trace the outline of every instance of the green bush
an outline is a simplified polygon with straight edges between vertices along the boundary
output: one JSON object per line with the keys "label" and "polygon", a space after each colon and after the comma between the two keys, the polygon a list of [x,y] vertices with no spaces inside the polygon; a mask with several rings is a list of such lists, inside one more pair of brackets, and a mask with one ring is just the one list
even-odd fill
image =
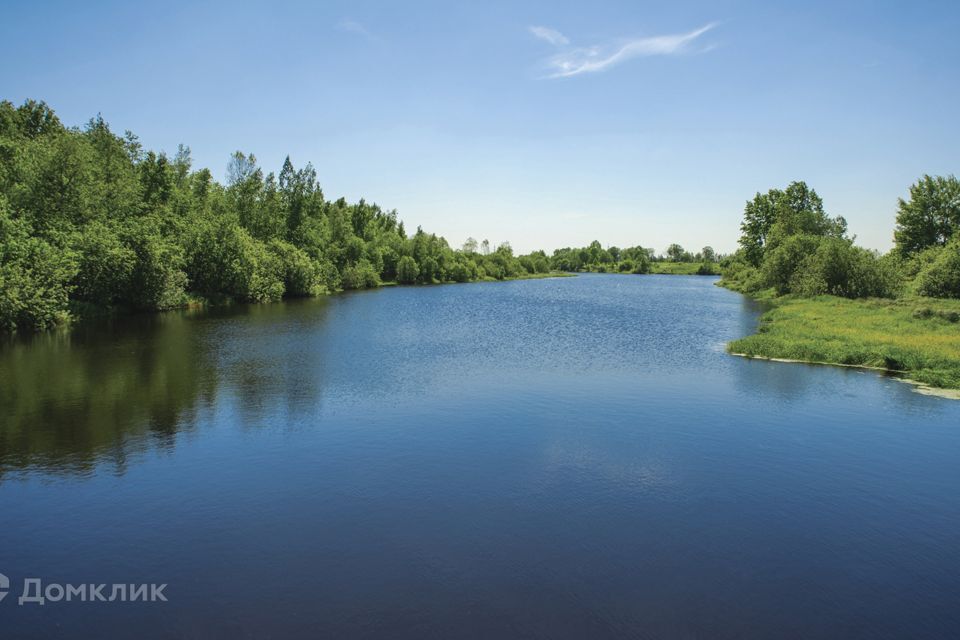
{"label": "green bush", "polygon": [[362,260],[356,264],[345,267],[342,274],[342,285],[345,290],[354,289],[373,288],[379,286],[380,282],[379,277],[370,263],[365,260]]}
{"label": "green bush", "polygon": [[947,246],[939,250],[931,262],[920,271],[917,280],[917,292],[923,295],[931,297],[960,298],[960,238],[954,238]]}
{"label": "green bush", "polygon": [[791,293],[791,285],[798,270],[805,260],[817,250],[821,241],[820,237],[809,235],[794,235],[785,238],[773,249],[766,252],[760,268],[761,278],[764,287],[773,287],[778,294]]}
{"label": "green bush", "polygon": [[894,262],[881,259],[871,252],[855,246],[848,240],[837,238],[827,238],[822,240],[816,251],[802,262],[791,281],[790,292],[806,296],[829,294],[849,298],[876,297],[895,297],[899,289],[900,277]]}
{"label": "green bush", "polygon": [[696,275],[719,275],[719,271],[714,263],[706,262],[700,264],[697,270]]}
{"label": "green bush", "polygon": [[74,240],[73,249],[78,259],[78,272],[74,282],[75,286],[74,293],[75,297],[98,305],[111,305],[122,300],[131,288],[131,278],[137,266],[138,257],[132,248],[124,244],[119,234],[112,228],[104,224],[97,222],[88,226],[82,234],[77,234]]}
{"label": "green bush", "polygon": [[58,249],[42,239],[30,236],[28,225],[23,221],[11,219],[7,213],[5,201],[0,196],[0,330],[13,331],[20,329],[37,331],[53,327],[69,321],[68,302],[72,280],[78,271],[72,252]]}
{"label": "green bush", "polygon": [[124,299],[133,306],[141,309],[158,310],[170,309],[182,306],[186,303],[187,274],[183,271],[184,261],[182,248],[167,237],[162,235],[149,225],[142,224],[129,231],[124,239],[125,244],[130,247],[136,258]]}
{"label": "green bush", "polygon": [[470,278],[470,270],[468,264],[458,261],[452,264],[448,270],[447,274],[450,279],[456,282],[467,282]]}
{"label": "green bush", "polygon": [[397,265],[397,282],[404,284],[412,284],[416,282],[420,274],[420,270],[414,258],[410,256],[402,256]]}
{"label": "green bush", "polygon": [[328,260],[321,260],[318,267],[318,273],[319,281],[327,292],[334,292],[340,289],[342,285],[342,280],[339,272],[334,264]]}
{"label": "green bush", "polygon": [[320,270],[314,261],[302,250],[287,242],[279,240],[272,240],[268,245],[268,249],[276,258],[278,262],[279,272],[284,285],[284,294],[288,296],[314,296],[321,293],[326,289],[322,280]]}
{"label": "green bush", "polygon": [[437,260],[431,256],[425,256],[420,265],[420,281],[429,284],[433,282],[440,277],[440,273],[439,264]]}
{"label": "green bush", "polygon": [[208,294],[226,294],[245,301],[260,302],[280,299],[284,294],[283,269],[280,259],[260,242],[251,237],[245,229],[234,223],[225,220],[201,227],[196,231],[188,246],[188,272],[191,289]]}

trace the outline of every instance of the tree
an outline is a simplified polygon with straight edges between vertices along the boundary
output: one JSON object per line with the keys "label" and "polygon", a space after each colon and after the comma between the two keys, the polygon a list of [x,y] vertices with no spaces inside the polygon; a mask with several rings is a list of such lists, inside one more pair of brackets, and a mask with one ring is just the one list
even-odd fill
{"label": "tree", "polygon": [[952,175],[946,177],[925,175],[909,188],[910,200],[898,199],[897,227],[894,234],[897,251],[904,257],[910,256],[933,246],[945,246],[960,228],[960,181]]}
{"label": "tree", "polygon": [[397,282],[404,284],[412,284],[416,282],[420,272],[420,270],[414,258],[410,256],[403,256],[399,261],[397,265]]}
{"label": "tree", "polygon": [[831,218],[825,213],[822,200],[817,193],[803,182],[792,182],[785,190],[772,189],[766,194],[757,193],[753,200],[747,202],[741,227],[740,243],[747,261],[755,266],[759,266],[767,249],[790,236],[800,234],[823,237],[844,237],[847,228],[845,219],[841,217]]}
{"label": "tree", "polygon": [[705,246],[701,251],[701,257],[704,262],[712,263],[716,261],[716,255],[714,249],[710,246]]}
{"label": "tree", "polygon": [[669,246],[666,251],[666,254],[669,260],[676,262],[684,261],[684,257],[686,252],[681,245],[674,243]]}
{"label": "tree", "polygon": [[70,283],[76,273],[77,268],[71,252],[59,251],[42,238],[32,237],[28,226],[24,221],[12,219],[9,215],[5,199],[0,194],[0,331],[33,330],[43,330],[69,320],[68,297],[72,288]]}

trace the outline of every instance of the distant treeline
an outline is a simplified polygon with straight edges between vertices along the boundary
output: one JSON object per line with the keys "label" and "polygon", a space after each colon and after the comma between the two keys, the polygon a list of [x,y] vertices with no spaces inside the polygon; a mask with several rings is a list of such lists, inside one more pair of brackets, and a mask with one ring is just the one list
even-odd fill
{"label": "distant treeline", "polygon": [[[581,248],[566,248],[555,250],[551,259],[551,266],[555,269],[565,271],[616,272],[625,273],[677,272],[688,273],[715,274],[717,263],[724,256],[718,256],[712,247],[707,246],[694,255],[678,244],[671,244],[663,255],[657,255],[653,249],[639,246],[624,248],[613,246],[604,249],[598,241],[593,241],[589,246]],[[698,265],[692,269],[659,269],[658,265],[663,263],[680,263]]]}
{"label": "distant treeline", "polygon": [[723,263],[723,284],[741,291],[755,293],[769,289],[776,295],[792,294],[806,297],[827,294],[850,298],[888,298],[909,297],[960,298],[960,182],[954,176],[936,177],[925,175],[909,188],[909,199],[899,199],[894,235],[895,247],[885,255],[858,247],[848,233],[845,218],[828,216],[819,195],[803,182],[794,182],[784,189],[774,189],[747,202],[741,227],[740,249]]}
{"label": "distant treeline", "polygon": [[41,330],[60,324],[79,314],[106,309],[162,310],[208,300],[266,301],[378,286],[385,282],[424,284],[527,277],[558,271],[725,274],[724,284],[747,292],[773,287],[778,293],[831,293],[850,297],[903,295],[960,296],[960,254],[956,230],[960,222],[960,189],[955,178],[922,178],[899,207],[896,249],[885,257],[854,246],[842,218],[827,217],[818,194],[801,182],[758,196],[747,205],[738,253],[719,257],[710,246],[693,255],[674,243],[660,256],[647,247],[603,248],[597,240],[587,246],[516,256],[507,242],[496,246],[470,238],[459,250],[419,228],[409,235],[395,212],[370,203],[325,199],[311,164],[298,169],[287,159],[278,174],[263,172],[253,155],[236,152],[230,160],[226,185],[215,180],[208,169],[193,169],[189,148],[181,146],[173,157],[143,149],[134,133],[117,135],[99,115],[81,128],[65,127],[47,104],[28,100],[20,106],[0,101],[0,331]]}
{"label": "distant treeline", "polygon": [[[492,248],[488,240],[468,239],[461,249],[452,249],[445,239],[419,229],[409,235],[395,212],[370,203],[326,199],[310,164],[298,169],[287,159],[278,174],[263,172],[253,155],[236,152],[229,161],[227,184],[219,184],[208,169],[193,169],[189,148],[181,146],[173,157],[143,149],[135,134],[117,135],[99,115],[81,128],[65,127],[47,104],[30,100],[18,107],[7,101],[0,102],[0,331],[41,330],[60,324],[79,314],[105,309],[162,310],[208,300],[266,301],[378,286],[382,283],[423,284],[527,277],[556,270],[608,270],[644,273],[657,258],[647,249],[601,249],[597,241],[583,249],[563,249],[548,257],[542,250],[517,257],[507,242]],[[680,248],[676,259],[694,259]]]}

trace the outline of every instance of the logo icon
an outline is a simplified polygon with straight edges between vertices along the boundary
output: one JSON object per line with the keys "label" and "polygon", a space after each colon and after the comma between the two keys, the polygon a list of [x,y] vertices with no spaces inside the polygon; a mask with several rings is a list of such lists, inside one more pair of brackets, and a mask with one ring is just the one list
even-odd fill
{"label": "logo icon", "polygon": [[2,602],[7,595],[7,591],[10,585],[9,580],[4,574],[0,574],[0,602]]}

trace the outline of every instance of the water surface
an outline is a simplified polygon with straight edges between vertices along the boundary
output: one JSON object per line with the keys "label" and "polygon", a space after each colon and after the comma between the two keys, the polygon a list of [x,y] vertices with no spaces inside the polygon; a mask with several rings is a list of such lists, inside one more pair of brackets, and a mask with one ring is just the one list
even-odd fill
{"label": "water surface", "polygon": [[[123,319],[0,346],[0,571],[11,579],[10,595],[0,603],[2,637],[246,637],[853,638],[956,637],[960,632],[960,403],[914,393],[908,385],[872,372],[747,360],[724,354],[724,343],[754,331],[758,310],[748,300],[699,277],[587,275],[574,278],[378,290],[315,300]],[[17,606],[24,578],[53,583],[166,583],[167,603],[54,603]]]}

